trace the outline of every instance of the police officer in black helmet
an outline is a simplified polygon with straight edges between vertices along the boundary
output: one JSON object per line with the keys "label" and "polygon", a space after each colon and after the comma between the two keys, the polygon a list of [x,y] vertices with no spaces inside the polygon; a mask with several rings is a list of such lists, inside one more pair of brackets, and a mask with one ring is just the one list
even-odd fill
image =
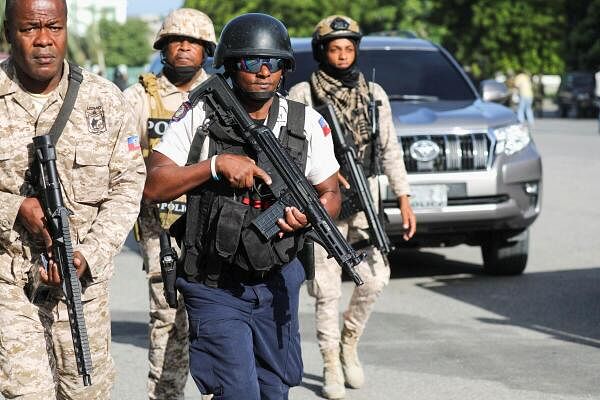
{"label": "police officer in black helmet", "polygon": [[[225,127],[226,122],[212,123],[211,110],[200,100],[195,106],[184,102],[151,156],[144,196],[151,201],[166,201],[188,193],[187,223],[182,252],[184,269],[178,272],[177,288],[183,295],[190,322],[190,371],[202,394],[212,393],[218,399],[287,399],[289,388],[300,383],[302,376],[298,314],[299,289],[305,278],[304,269],[296,257],[302,238],[301,228],[307,225],[307,217],[294,208],[287,208],[285,218],[278,220],[280,232],[274,240],[265,243],[256,241],[248,223],[268,206],[269,198],[265,187],[271,179],[253,160],[240,135]],[[329,127],[321,116],[311,108],[284,98],[277,91],[286,72],[294,68],[294,59],[287,30],[279,20],[265,14],[246,14],[233,19],[224,27],[215,53],[214,67],[224,66],[237,96],[251,118],[270,127],[313,185],[326,209],[333,216],[338,214],[341,202],[337,178],[338,165],[334,155]],[[198,206],[192,205],[192,198],[198,198]],[[203,141],[196,135],[206,131]]]}

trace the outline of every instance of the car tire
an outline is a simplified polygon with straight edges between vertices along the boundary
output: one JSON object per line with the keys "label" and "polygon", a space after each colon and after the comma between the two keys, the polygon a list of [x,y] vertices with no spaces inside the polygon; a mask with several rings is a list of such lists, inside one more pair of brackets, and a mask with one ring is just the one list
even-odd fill
{"label": "car tire", "polygon": [[498,233],[491,233],[489,238],[484,241],[481,246],[481,250],[484,263],[484,273],[491,275],[516,275],[520,274],[525,270],[528,258],[529,242],[529,231],[527,230],[515,236],[506,238],[506,236]]}

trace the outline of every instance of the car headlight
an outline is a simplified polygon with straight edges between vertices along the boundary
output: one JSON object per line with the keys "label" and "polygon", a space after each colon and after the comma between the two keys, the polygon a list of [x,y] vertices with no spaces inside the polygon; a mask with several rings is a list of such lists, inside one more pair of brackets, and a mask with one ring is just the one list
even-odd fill
{"label": "car headlight", "polygon": [[510,125],[500,128],[498,128],[493,131],[496,137],[497,142],[496,145],[496,154],[504,153],[507,155],[511,155],[521,150],[528,145],[531,140],[529,129],[525,124],[515,124],[514,125]]}

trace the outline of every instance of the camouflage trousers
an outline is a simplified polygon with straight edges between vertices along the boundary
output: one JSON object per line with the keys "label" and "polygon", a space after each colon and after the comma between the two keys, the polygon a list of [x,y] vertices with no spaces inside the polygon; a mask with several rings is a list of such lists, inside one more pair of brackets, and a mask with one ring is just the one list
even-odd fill
{"label": "camouflage trousers", "polygon": [[[339,315],[339,304],[341,296],[341,268],[333,258],[327,258],[327,253],[322,247],[315,243],[315,279],[307,282],[308,293],[316,299],[315,310],[317,337],[318,344],[321,351],[338,348],[340,340]],[[389,281],[390,269],[379,250],[371,246],[367,250],[367,258],[356,267],[365,284],[354,288],[349,304],[343,315],[343,324],[346,329],[356,333],[360,338],[371,313],[376,300]],[[336,224],[343,235],[347,237],[350,242],[359,241],[368,238],[368,224],[363,212]]]}
{"label": "camouflage trousers", "polygon": [[93,365],[92,385],[85,387],[81,378],[78,374],[67,311],[66,304],[57,298],[48,300],[39,306],[30,303],[22,287],[0,282],[0,393],[8,399],[18,398],[23,400],[90,399],[109,399],[115,375],[114,365],[110,353],[111,333],[108,293],[84,302],[83,306]]}
{"label": "camouflage trousers", "polygon": [[[155,222],[141,217],[139,226],[141,235],[140,247],[148,277],[149,291],[149,314],[150,318],[149,329],[149,352],[148,399],[164,399],[172,400],[183,399],[185,386],[188,378],[189,364],[188,339],[188,321],[182,296],[179,295],[179,309],[170,309],[163,295],[163,283],[160,274],[160,248],[158,232]],[[173,247],[178,248],[174,242]]]}

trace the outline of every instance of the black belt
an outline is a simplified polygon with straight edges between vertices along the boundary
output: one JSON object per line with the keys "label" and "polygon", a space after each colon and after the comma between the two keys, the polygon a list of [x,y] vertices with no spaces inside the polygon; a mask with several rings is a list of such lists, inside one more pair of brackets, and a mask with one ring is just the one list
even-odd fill
{"label": "black belt", "polygon": [[273,275],[279,271],[279,268],[274,268],[267,270],[246,270],[232,265],[224,271],[222,271],[219,281],[226,285],[232,284],[237,286],[240,284],[250,285],[264,283],[270,280]]}
{"label": "black belt", "polygon": [[242,285],[254,285],[268,282],[272,276],[280,271],[279,267],[274,268],[267,270],[246,270],[234,265],[223,265],[218,276],[202,274],[197,281],[210,287],[227,288],[238,288]]}

